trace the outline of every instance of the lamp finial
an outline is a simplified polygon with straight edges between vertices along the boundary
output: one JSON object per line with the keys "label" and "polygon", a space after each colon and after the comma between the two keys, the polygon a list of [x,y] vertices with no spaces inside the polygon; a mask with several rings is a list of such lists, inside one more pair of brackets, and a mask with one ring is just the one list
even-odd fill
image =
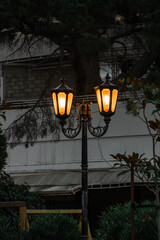
{"label": "lamp finial", "polygon": [[105,81],[110,81],[111,78],[108,73],[107,73],[105,77]]}

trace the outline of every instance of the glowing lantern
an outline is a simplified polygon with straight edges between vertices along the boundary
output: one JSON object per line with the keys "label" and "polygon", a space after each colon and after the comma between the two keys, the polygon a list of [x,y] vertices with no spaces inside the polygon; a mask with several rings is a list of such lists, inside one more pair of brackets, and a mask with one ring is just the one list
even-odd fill
{"label": "glowing lantern", "polygon": [[94,88],[96,92],[97,100],[99,108],[100,114],[106,117],[110,117],[111,116],[115,113],[117,101],[118,93],[118,89],[115,85],[110,83],[109,80],[110,78],[108,74],[106,77],[106,81],[101,84],[102,85],[97,86]]}
{"label": "glowing lantern", "polygon": [[73,93],[74,93],[73,89],[72,89],[66,85],[66,83],[65,79],[62,79],[61,82],[61,84],[56,88],[51,91],[52,95],[53,102],[55,114],[58,118],[63,119],[67,119],[65,118],[69,117],[71,110],[73,98]]}

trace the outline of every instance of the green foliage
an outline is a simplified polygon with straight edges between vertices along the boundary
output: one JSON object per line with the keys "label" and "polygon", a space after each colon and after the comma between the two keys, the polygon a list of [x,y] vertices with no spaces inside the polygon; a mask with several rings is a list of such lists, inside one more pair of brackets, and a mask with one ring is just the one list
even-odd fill
{"label": "green foliage", "polygon": [[[134,153],[133,151],[132,155],[121,154],[119,153],[115,155],[110,155],[118,162],[114,165],[117,166],[124,168],[126,170],[122,170],[117,176],[119,176],[131,171],[131,164],[133,164],[135,175],[141,180],[149,183],[155,183],[159,184],[160,180],[160,157],[155,155],[154,162],[152,158],[150,159],[146,159],[148,158],[144,157],[144,154]],[[154,185],[153,188],[154,190]]]}
{"label": "green foliage", "polygon": [[[131,206],[130,203],[126,203],[122,205],[120,204],[119,204],[115,206],[111,206],[104,212],[102,214],[99,219],[99,226],[100,226],[96,233],[96,235],[97,239],[104,240],[117,240],[117,235],[119,240],[130,240],[131,225],[130,224],[130,210]],[[135,239],[138,240],[157,240],[157,230],[156,221],[156,210],[152,208],[136,208],[135,213]],[[151,203],[147,201],[142,204],[151,204]]]}
{"label": "green foliage", "polygon": [[[146,128],[151,139],[151,146],[150,146],[152,154],[150,158],[144,157],[144,154],[141,155],[138,153],[133,152],[132,155],[122,154],[119,153],[111,156],[118,161],[116,164],[126,170],[121,171],[119,175],[124,174],[129,171],[134,171],[134,175],[147,186],[147,188],[155,194],[156,204],[159,205],[160,181],[160,156],[158,151],[159,147],[158,145],[160,141],[160,88],[158,87],[150,81],[150,83],[144,82],[141,79],[128,77],[124,80],[120,80],[121,90],[124,91],[128,91],[130,95],[130,99],[127,103],[127,113],[131,114],[136,117],[140,119],[146,126]],[[148,233],[145,239],[156,239],[155,235],[152,236],[147,230],[152,224],[146,226],[146,231],[142,229],[139,229],[139,233],[141,236],[141,232]],[[160,219],[160,211],[158,208],[157,212],[158,226]],[[143,223],[145,223],[151,219],[143,218]],[[136,239],[143,239],[138,234]],[[158,227],[158,236],[160,239],[160,232]],[[138,225],[136,230],[138,232]],[[148,76],[151,75],[149,72]]]}
{"label": "green foliage", "polygon": [[[11,43],[13,47],[13,37],[18,48],[24,47],[25,51],[32,52],[32,47],[39,40],[43,44],[44,39],[49,40],[50,48],[54,42],[63,48],[69,54],[75,77],[77,94],[90,94],[92,90],[86,89],[85,86],[92,82],[93,84],[99,81],[99,62],[102,60],[117,73],[122,72],[121,77],[134,76],[140,77],[148,74],[148,80],[152,83],[156,77],[157,84],[160,74],[159,54],[160,46],[159,36],[160,30],[160,22],[159,18],[160,10],[160,2],[156,0],[151,1],[147,0],[83,0],[15,0],[1,0],[0,5],[0,42],[3,38],[12,39]],[[136,103],[130,104],[135,115],[137,114]],[[89,62],[84,60],[87,55],[91,56]],[[130,61],[132,62],[127,68],[125,63]],[[122,65],[125,65],[126,70],[124,71]],[[115,76],[117,81],[119,76]]]}
{"label": "green foliage", "polygon": [[81,235],[77,221],[75,220],[71,217],[64,215],[56,214],[58,215],[40,215],[31,219],[29,231],[23,231],[19,226],[19,219],[10,217],[11,216],[0,215],[0,239],[3,240],[45,240],[43,239],[52,240],[79,240]]}
{"label": "green foliage", "polygon": [[4,133],[3,135],[1,129],[0,132],[0,174],[2,170],[6,164],[6,159],[8,155],[7,154],[7,145],[6,136],[5,138]]}
{"label": "green foliage", "polygon": [[158,58],[157,60],[153,66],[154,68],[149,71],[147,77],[146,76],[146,81],[151,84],[153,83],[153,79],[154,81],[154,83],[159,87],[160,87],[160,83],[159,78],[160,80],[160,74],[159,70],[160,66],[160,61]]}
{"label": "green foliage", "polygon": [[20,185],[15,184],[11,177],[7,174],[4,171],[0,176],[0,201],[25,201],[27,206],[27,208],[35,209],[36,208],[41,209],[39,208],[44,208],[44,202],[42,198],[40,198],[38,194],[29,191],[29,186],[24,184],[19,186]]}
{"label": "green foliage", "polygon": [[18,218],[13,218],[8,216],[2,215],[0,215],[0,239],[3,240],[23,240],[26,234],[26,233],[21,230],[18,225],[19,223],[19,222]]}
{"label": "green foliage", "polygon": [[[14,183],[13,179],[4,171],[4,168],[6,164],[7,154],[7,143],[6,138],[2,132],[1,128],[0,130],[0,200],[1,202],[16,201],[25,201],[28,209],[29,208],[33,209],[36,208],[45,208],[43,199],[36,193],[33,193],[29,191],[30,187],[26,184],[18,185]],[[4,114],[3,111],[0,115],[0,116],[4,118]],[[3,210],[3,214],[5,212],[7,211]]]}
{"label": "green foliage", "polygon": [[[67,40],[70,40],[70,45],[66,44],[72,48],[67,48],[71,53],[73,49],[72,45],[80,36],[87,40],[88,38],[97,39],[97,42],[103,34],[108,37],[111,44],[118,39],[125,36],[125,30],[127,38],[128,36],[127,26],[129,31],[132,36],[131,27],[133,32],[137,32],[141,31],[141,34],[152,50],[159,47],[159,41],[157,41],[159,34],[159,13],[160,5],[157,0],[152,1],[134,0],[134,4],[132,0],[102,0],[98,1],[94,0],[48,0],[44,1],[36,0],[9,0],[6,2],[5,0],[1,0],[0,5],[0,29],[13,29],[8,34],[15,35],[16,31],[24,33],[26,35],[45,37],[51,40],[60,43],[67,35]],[[115,33],[111,34],[110,28],[116,29]],[[153,40],[149,39],[154,36],[156,44],[152,44]],[[120,16],[120,20],[117,20],[117,16]],[[120,26],[124,27],[124,29],[122,28],[120,33]],[[90,43],[88,41],[88,47],[90,47]],[[54,20],[58,20],[57,24]],[[150,20],[151,24],[147,24]],[[137,25],[139,29],[135,29]],[[148,33],[152,31],[152,35]],[[92,48],[94,51],[94,43]],[[140,33],[137,37],[140,38]],[[6,34],[4,32],[0,35]],[[144,27],[141,27],[142,23]]]}
{"label": "green foliage", "polygon": [[155,123],[156,127],[153,128],[150,126],[152,129],[157,131],[159,128],[160,123],[159,119],[160,107],[160,88],[156,86],[156,85],[152,83],[148,83],[142,84],[142,83],[141,79],[135,78],[129,78],[129,77],[125,80],[119,80],[120,88],[121,91],[128,91],[130,94],[130,98],[127,103],[127,113],[130,114],[140,117],[140,114],[142,110],[143,112],[143,116],[145,123],[149,122],[149,120],[146,115],[146,109],[148,105],[152,105],[152,111],[150,114],[150,118],[152,114],[156,114],[154,116],[155,119],[151,122],[155,121]]}
{"label": "green foliage", "polygon": [[[160,156],[156,152],[156,146],[160,141],[160,131],[159,133],[160,127],[160,89],[154,83],[150,84],[148,83],[142,84],[141,80],[136,78],[131,78],[127,77],[126,81],[120,81],[121,89],[129,91],[131,96],[127,104],[127,113],[132,114],[140,119],[146,126],[149,134],[152,140],[151,148],[153,152],[153,156],[148,159],[143,155],[145,154],[139,155],[141,154],[132,152],[132,155],[121,154],[119,153],[111,156],[119,162],[115,165],[125,168],[130,172],[131,167],[131,163],[133,163],[136,176],[141,180],[149,183],[151,182],[157,184],[149,187],[152,189],[156,195],[157,191],[156,189],[159,184],[160,178]],[[119,174],[125,173],[124,171]]]}
{"label": "green foliage", "polygon": [[30,222],[30,227],[29,231],[27,235],[27,240],[45,240],[43,239],[52,240],[79,240],[81,235],[79,229],[79,227],[77,221],[73,219],[73,218],[66,215],[57,214],[54,214],[50,215],[40,215],[36,218],[32,219],[31,224]]}

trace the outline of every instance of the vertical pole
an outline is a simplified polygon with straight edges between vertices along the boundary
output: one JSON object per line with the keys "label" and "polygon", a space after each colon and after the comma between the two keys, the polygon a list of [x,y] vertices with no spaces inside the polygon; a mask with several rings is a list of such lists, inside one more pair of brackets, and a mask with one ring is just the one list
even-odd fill
{"label": "vertical pole", "polygon": [[20,221],[19,225],[23,230],[27,230],[27,217],[26,206],[22,207],[20,207],[19,211]]}
{"label": "vertical pole", "polygon": [[134,240],[135,229],[134,222],[134,163],[131,162],[131,240]]}
{"label": "vertical pole", "polygon": [[87,121],[85,117],[83,117],[81,121],[82,121],[82,166],[81,164],[82,170],[82,240],[88,240],[88,164],[87,147]]}

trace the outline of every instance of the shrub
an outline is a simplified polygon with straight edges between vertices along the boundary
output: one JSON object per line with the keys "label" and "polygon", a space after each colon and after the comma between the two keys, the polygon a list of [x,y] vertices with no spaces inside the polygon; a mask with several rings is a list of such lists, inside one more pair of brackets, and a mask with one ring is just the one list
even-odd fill
{"label": "shrub", "polygon": [[8,174],[3,171],[0,175],[0,201],[4,202],[13,201],[25,201],[28,209],[29,208],[33,209],[36,208],[45,208],[44,201],[37,193],[34,193],[29,191],[30,187],[26,184],[19,185],[15,184],[13,180]]}
{"label": "shrub", "polygon": [[24,231],[19,227],[19,219],[15,217],[14,219],[12,216],[0,215],[0,240],[45,240],[43,239],[52,240],[79,240],[81,235],[77,221],[71,217],[64,215],[58,214],[54,215],[48,214],[50,215],[40,215],[31,219],[29,231],[30,232]]}
{"label": "shrub", "polygon": [[24,240],[26,233],[27,232],[22,231],[19,227],[19,222],[18,218],[14,218],[9,216],[1,215],[0,216],[0,240]]}
{"label": "shrub", "polygon": [[[107,210],[103,212],[99,219],[100,219],[99,223],[100,227],[99,228],[96,232],[96,236],[98,239],[109,240],[117,240],[117,238],[120,240],[130,240],[131,229],[130,220],[130,212],[131,207],[129,202],[124,204],[118,204],[115,206],[110,206]],[[138,240],[157,240],[157,233],[156,214],[156,210],[152,208],[136,208],[135,213],[135,239]],[[152,204],[149,202],[145,202],[142,204]]]}
{"label": "shrub", "polygon": [[50,215],[39,215],[38,217],[31,221],[30,226],[29,232],[27,238],[29,240],[45,240],[43,239],[52,240],[76,240],[80,239],[80,233],[78,224],[76,220],[66,215],[56,214],[52,214],[54,215],[48,214]]}

